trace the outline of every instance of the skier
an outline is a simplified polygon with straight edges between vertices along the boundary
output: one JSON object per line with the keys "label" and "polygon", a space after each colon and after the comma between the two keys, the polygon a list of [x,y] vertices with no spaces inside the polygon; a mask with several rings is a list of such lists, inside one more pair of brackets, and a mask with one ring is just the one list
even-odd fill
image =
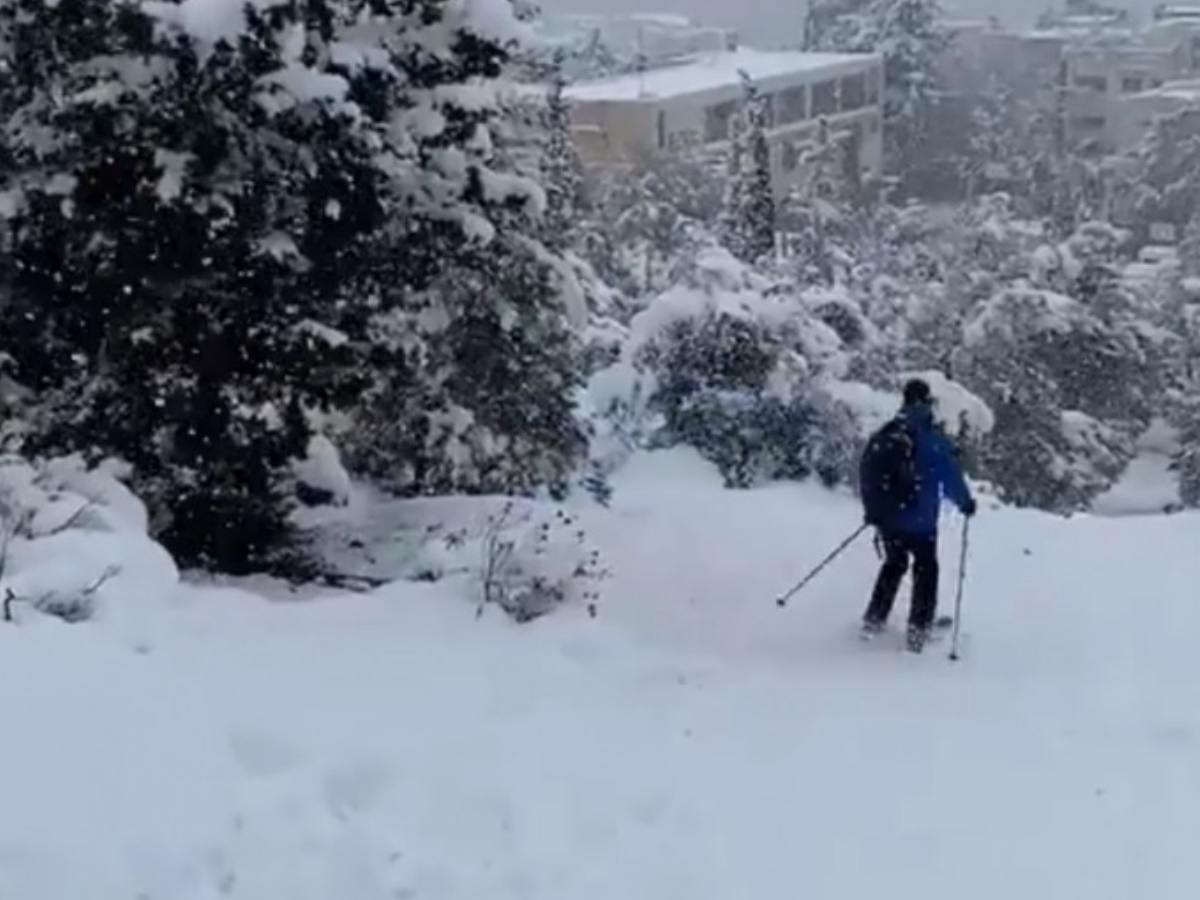
{"label": "skier", "polygon": [[935,399],[927,382],[912,379],[903,388],[903,407],[895,418],[873,435],[864,452],[859,476],[866,523],[876,528],[885,558],[862,623],[863,637],[872,637],[884,629],[901,582],[912,561],[913,591],[907,634],[907,649],[920,653],[933,626],[937,609],[939,568],[937,552],[939,507],[945,495],[969,518],[978,509],[949,443],[934,423]]}

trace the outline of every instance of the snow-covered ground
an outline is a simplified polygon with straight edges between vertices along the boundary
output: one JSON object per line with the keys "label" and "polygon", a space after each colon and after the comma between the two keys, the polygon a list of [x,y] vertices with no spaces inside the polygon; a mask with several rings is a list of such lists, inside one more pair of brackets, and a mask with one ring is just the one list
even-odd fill
{"label": "snow-covered ground", "polygon": [[[0,625],[0,898],[7,900],[502,900],[675,900],[805,897],[823,900],[1056,898],[1192,900],[1200,885],[1191,857],[1200,828],[1200,710],[1194,640],[1200,626],[1195,516],[1065,519],[985,508],[972,525],[961,662],[949,663],[943,645],[914,658],[890,641],[861,646],[852,634],[877,562],[865,539],[782,611],[773,600],[858,524],[851,501],[794,484],[730,493],[689,453],[641,456],[618,476],[612,509],[590,508],[582,518],[613,570],[597,618],[569,609],[524,627],[473,609],[448,582],[390,586],[371,596],[333,595],[315,602],[271,603],[238,589],[178,585],[159,559],[139,581],[114,581],[97,622],[72,626],[24,614],[20,625]],[[960,524],[948,516],[942,555],[945,607],[952,605]],[[15,555],[13,577],[47,558]]]}
{"label": "snow-covered ground", "polygon": [[1179,448],[1178,432],[1163,423],[1157,421],[1140,439],[1137,446],[1138,453],[1116,484],[1093,502],[1092,509],[1095,514],[1112,516],[1135,515],[1157,515],[1180,508],[1181,504],[1178,475],[1171,470],[1172,461]]}

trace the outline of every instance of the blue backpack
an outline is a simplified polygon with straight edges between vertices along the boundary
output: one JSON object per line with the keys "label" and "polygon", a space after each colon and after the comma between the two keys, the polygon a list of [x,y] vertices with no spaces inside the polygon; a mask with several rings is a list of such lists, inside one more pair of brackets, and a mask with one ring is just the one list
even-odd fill
{"label": "blue backpack", "polygon": [[919,491],[919,480],[916,465],[916,437],[910,425],[902,418],[898,417],[888,422],[869,438],[860,461],[860,490],[867,520],[870,524],[881,525],[894,521],[897,516],[914,505]]}

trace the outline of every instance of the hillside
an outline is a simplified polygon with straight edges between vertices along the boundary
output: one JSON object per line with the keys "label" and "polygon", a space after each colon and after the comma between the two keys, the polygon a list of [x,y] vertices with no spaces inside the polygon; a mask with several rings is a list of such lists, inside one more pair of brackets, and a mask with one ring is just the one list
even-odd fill
{"label": "hillside", "polygon": [[[1194,652],[1200,612],[1190,589],[1200,574],[1193,516],[1065,519],[984,507],[974,525],[966,594],[963,660],[950,664],[943,645],[915,658],[888,641],[862,646],[852,632],[877,562],[864,540],[783,612],[772,601],[858,523],[852,502],[807,486],[729,492],[689,453],[640,456],[618,476],[611,510],[589,507],[581,519],[612,570],[595,620],[573,608],[521,627],[491,608],[478,622],[461,583],[398,584],[366,597],[332,593],[306,602],[257,602],[242,588],[176,584],[161,559],[132,566],[94,623],[71,626],[25,613],[0,631],[0,681],[6,738],[0,746],[0,897],[28,900],[210,900],[360,900],[507,897],[556,900],[772,897],[859,898],[1192,897],[1195,884],[1187,859],[1200,819]],[[944,609],[952,602],[959,519],[947,517],[943,555]],[[17,570],[48,561],[28,552],[15,560]],[[78,541],[57,550],[80,558]]]}

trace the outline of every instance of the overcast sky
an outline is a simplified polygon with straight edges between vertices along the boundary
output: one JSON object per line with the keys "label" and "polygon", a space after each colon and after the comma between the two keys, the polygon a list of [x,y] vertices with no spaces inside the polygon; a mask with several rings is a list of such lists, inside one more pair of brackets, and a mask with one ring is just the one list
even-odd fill
{"label": "overcast sky", "polygon": [[[788,35],[799,35],[805,7],[805,0],[539,0],[546,12],[656,12],[685,14],[703,23],[736,29],[746,42],[767,46],[786,42]],[[1031,24],[1044,9],[1053,4],[1047,0],[944,0],[943,6],[954,15],[974,17],[994,15],[1013,25]],[[1126,0],[1130,8],[1151,9],[1157,0]]]}

